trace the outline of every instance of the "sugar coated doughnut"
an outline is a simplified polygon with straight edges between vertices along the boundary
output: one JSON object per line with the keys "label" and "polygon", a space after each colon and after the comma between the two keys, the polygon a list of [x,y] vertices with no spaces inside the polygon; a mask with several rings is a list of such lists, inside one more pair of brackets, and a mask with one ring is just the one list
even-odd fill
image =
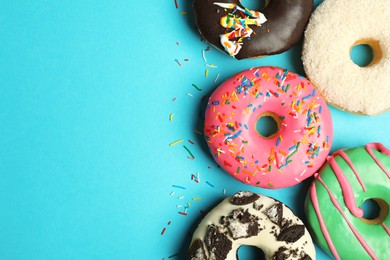
{"label": "sugar coated doughnut", "polygon": [[242,5],[240,0],[194,0],[194,9],[196,24],[201,35],[211,44],[220,49],[225,51],[232,56],[239,59],[269,55],[283,52],[289,49],[297,43],[303,34],[306,25],[312,12],[313,4],[313,0],[279,0],[265,1],[269,2],[261,12],[247,9]]}
{"label": "sugar coated doughnut", "polygon": [[[272,189],[291,186],[297,184],[317,171],[326,159],[332,142],[333,129],[330,113],[324,100],[308,80],[285,69],[274,67],[258,67],[238,73],[220,85],[210,97],[206,111],[204,126],[204,133],[211,152],[218,164],[228,173],[243,183]],[[263,117],[272,118],[277,124],[277,130],[273,135],[265,136],[258,132],[256,126]]]}
{"label": "sugar coated doughnut", "polygon": [[[327,162],[313,182],[306,200],[306,213],[310,228],[318,244],[329,254],[338,259],[389,259],[390,254],[390,218],[389,214],[390,194],[390,151],[381,144],[377,143],[372,143],[362,147],[338,151],[328,158]],[[365,218],[361,205],[368,199],[376,200],[380,208],[379,215],[371,219]]]}
{"label": "sugar coated doughnut", "polygon": [[[324,96],[328,102],[344,110],[355,113],[369,115],[377,114],[390,109],[390,82],[388,77],[390,73],[390,32],[389,25],[390,9],[388,0],[367,1],[363,0],[326,0],[314,11],[306,30],[302,57],[305,71],[308,77]],[[360,67],[353,62],[350,57],[350,51],[352,47],[361,44],[367,44],[373,49],[373,60],[367,67]]]}
{"label": "sugar coated doughnut", "polygon": [[229,259],[236,259],[237,251],[240,246],[247,245],[258,247],[264,252],[266,259],[302,259],[306,260],[315,259],[315,249],[311,238],[303,223],[289,208],[279,201],[266,196],[246,191],[241,191],[232,196],[225,199],[216,207],[208,213],[199,225],[193,236],[189,252],[188,260],[203,260],[214,259],[218,260]]}

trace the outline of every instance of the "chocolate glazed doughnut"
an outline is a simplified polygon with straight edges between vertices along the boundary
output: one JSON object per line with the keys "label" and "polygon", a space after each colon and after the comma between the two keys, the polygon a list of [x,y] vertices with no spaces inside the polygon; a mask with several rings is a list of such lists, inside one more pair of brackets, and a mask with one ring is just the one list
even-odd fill
{"label": "chocolate glazed doughnut", "polygon": [[[249,10],[242,6],[239,0],[194,0],[193,6],[194,10],[196,24],[199,31],[205,40],[219,49],[228,53],[238,59],[264,56],[283,52],[294,46],[300,39],[303,33],[313,8],[313,0],[270,0],[267,6],[260,12]],[[227,36],[239,46],[230,46],[229,42],[222,45],[221,35],[227,35],[235,31],[234,35]]]}

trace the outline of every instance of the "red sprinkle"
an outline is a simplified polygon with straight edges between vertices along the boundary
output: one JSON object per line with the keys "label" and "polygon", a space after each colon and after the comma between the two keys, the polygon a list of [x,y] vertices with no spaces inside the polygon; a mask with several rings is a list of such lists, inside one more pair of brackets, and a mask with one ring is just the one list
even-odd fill
{"label": "red sprinkle", "polygon": [[166,228],[163,228],[162,232],[161,233],[162,236],[165,232],[166,230]]}
{"label": "red sprinkle", "polygon": [[225,166],[232,167],[232,165],[228,162],[225,160],[224,163]]}

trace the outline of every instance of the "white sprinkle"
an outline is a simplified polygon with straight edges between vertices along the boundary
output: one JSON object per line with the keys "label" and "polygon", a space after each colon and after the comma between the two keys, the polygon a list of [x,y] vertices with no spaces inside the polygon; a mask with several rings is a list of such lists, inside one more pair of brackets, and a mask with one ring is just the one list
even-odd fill
{"label": "white sprinkle", "polygon": [[204,64],[208,67],[213,68],[217,68],[217,66],[213,64]]}
{"label": "white sprinkle", "polygon": [[178,199],[183,199],[185,197],[183,196],[179,196]]}
{"label": "white sprinkle", "polygon": [[205,56],[205,50],[202,50],[202,56],[205,63],[207,63],[207,60]]}
{"label": "white sprinkle", "polygon": [[292,132],[296,133],[301,132],[301,130],[295,130]]}
{"label": "white sprinkle", "polygon": [[178,205],[175,207],[180,208],[182,207],[182,205]]}
{"label": "white sprinkle", "polygon": [[298,182],[299,182],[299,179],[297,178],[294,179]]}
{"label": "white sprinkle", "polygon": [[218,79],[220,74],[218,73],[216,76],[215,80],[214,81],[215,83]]}
{"label": "white sprinkle", "polygon": [[305,174],[306,170],[305,168],[301,174],[299,175],[302,176]]}
{"label": "white sprinkle", "polygon": [[171,196],[174,195],[175,192],[173,190],[170,194]]}
{"label": "white sprinkle", "polygon": [[188,96],[192,97],[194,96],[190,93],[187,93]]}

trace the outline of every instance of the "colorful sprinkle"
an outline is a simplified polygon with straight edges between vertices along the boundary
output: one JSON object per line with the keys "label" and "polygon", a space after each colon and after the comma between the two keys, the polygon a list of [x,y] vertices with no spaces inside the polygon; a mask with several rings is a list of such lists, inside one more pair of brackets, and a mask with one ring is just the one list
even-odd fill
{"label": "colorful sprinkle", "polygon": [[179,143],[183,142],[183,139],[178,139],[180,140],[177,140],[169,144],[169,146],[173,146]]}
{"label": "colorful sprinkle", "polygon": [[212,187],[216,187],[214,185],[207,181],[206,180],[206,184],[207,184]]}
{"label": "colorful sprinkle", "polygon": [[191,85],[197,90],[200,91],[203,90],[194,84]]}
{"label": "colorful sprinkle", "polygon": [[190,155],[194,160],[195,158],[191,151],[184,145],[183,146],[183,147]]}
{"label": "colorful sprinkle", "polygon": [[172,187],[181,189],[185,190],[186,188],[182,186],[176,185],[172,185]]}
{"label": "colorful sprinkle", "polygon": [[180,67],[183,65],[178,61],[180,60],[176,59],[175,60]]}

